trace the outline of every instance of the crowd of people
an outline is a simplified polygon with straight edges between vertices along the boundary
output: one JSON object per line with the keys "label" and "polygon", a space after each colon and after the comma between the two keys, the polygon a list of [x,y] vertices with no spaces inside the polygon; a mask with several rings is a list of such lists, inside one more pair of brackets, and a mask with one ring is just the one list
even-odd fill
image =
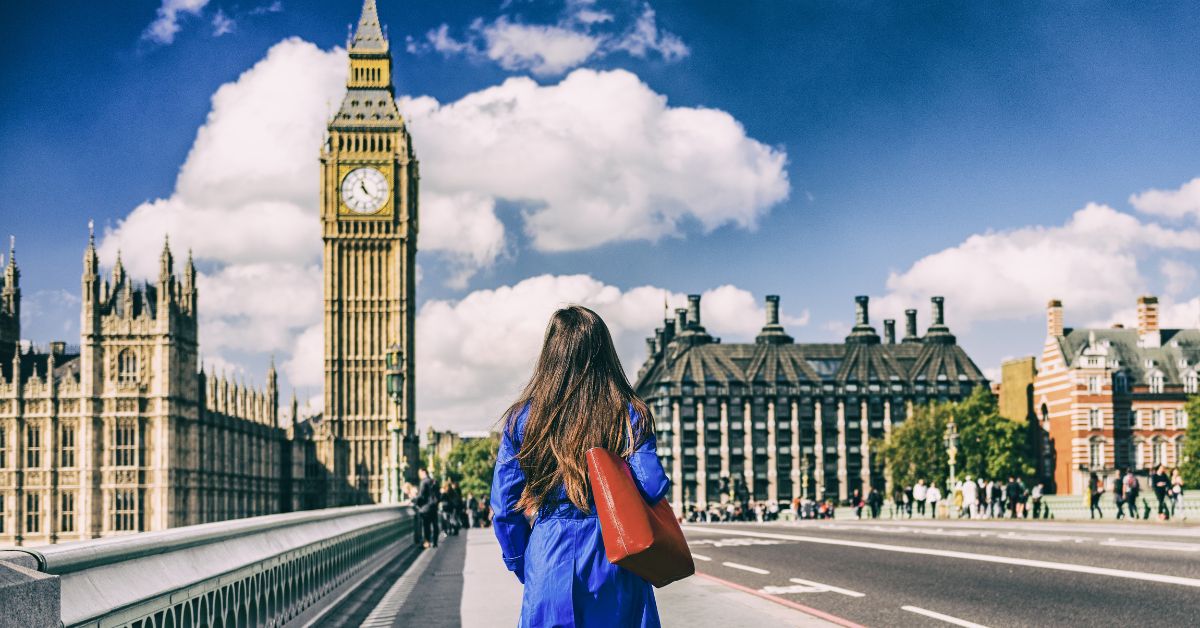
{"label": "crowd of people", "polygon": [[[938,517],[981,519],[1039,519],[1052,517],[1049,506],[1044,499],[1046,487],[1040,482],[1029,485],[1022,478],[1010,476],[1006,479],[989,479],[967,476],[944,489],[921,478],[915,484],[898,488],[888,502],[881,491],[869,486],[865,493],[855,488],[845,504],[853,510],[857,518],[879,519],[887,507],[889,518]],[[1104,517],[1102,495],[1112,492],[1116,518],[1150,519],[1153,515],[1162,520],[1183,516],[1184,490],[1182,477],[1178,469],[1168,470],[1164,465],[1148,471],[1142,479],[1131,469],[1121,469],[1110,479],[1091,473],[1085,498],[1092,518]],[[688,506],[684,519],[691,522],[769,522],[780,518],[782,507],[777,501],[734,499],[720,503]],[[834,517],[836,506],[832,500],[818,501],[796,497],[791,503],[792,517],[799,519],[825,519]],[[1154,497],[1156,508],[1143,494],[1143,486]]]}
{"label": "crowd of people", "polygon": [[469,493],[464,497],[457,483],[452,479],[448,479],[443,486],[424,466],[418,470],[419,485],[405,484],[405,493],[412,501],[419,519],[414,526],[414,543],[426,548],[437,547],[439,538],[443,535],[450,536],[457,535],[463,528],[480,527],[491,527],[491,509],[486,496],[481,498]]}

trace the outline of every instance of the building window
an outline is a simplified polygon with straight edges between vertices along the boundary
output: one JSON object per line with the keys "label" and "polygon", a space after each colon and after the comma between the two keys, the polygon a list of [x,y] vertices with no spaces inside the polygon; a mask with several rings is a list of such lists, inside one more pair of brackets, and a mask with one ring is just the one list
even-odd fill
{"label": "building window", "polygon": [[1125,373],[1118,373],[1114,375],[1114,386],[1115,392],[1123,394],[1128,392],[1128,380]]}
{"label": "building window", "polygon": [[1093,440],[1089,442],[1089,467],[1092,469],[1099,469],[1104,467],[1104,449],[1102,441],[1098,440]]}
{"label": "building window", "polygon": [[133,350],[129,349],[122,350],[118,357],[118,381],[127,384],[132,383],[137,381],[138,362],[137,357]]}
{"label": "building window", "polygon": [[65,424],[61,426],[60,442],[61,444],[61,466],[65,468],[72,468],[76,466],[76,430],[74,424]]}
{"label": "building window", "polygon": [[29,534],[40,534],[41,512],[41,505],[40,494],[34,493],[26,493],[26,503],[25,532]]}
{"label": "building window", "polygon": [[113,492],[113,498],[110,522],[110,528],[115,531],[136,531],[141,527],[138,525],[139,513],[138,497],[136,489],[118,489]]}
{"label": "building window", "polygon": [[41,468],[41,431],[39,425],[34,424],[26,427],[26,468]]}
{"label": "building window", "polygon": [[1194,372],[1189,372],[1185,379],[1185,392],[1191,394],[1200,392],[1200,377]]}
{"label": "building window", "polygon": [[0,426],[0,469],[7,468],[7,432],[4,427]]}
{"label": "building window", "polygon": [[[1175,414],[1175,423],[1176,428],[1183,429],[1187,428],[1188,424],[1188,415],[1186,409],[1178,409]],[[0,464],[0,468],[4,465]]]}
{"label": "building window", "polygon": [[64,491],[60,493],[60,532],[75,532],[75,493],[72,491]]}
{"label": "building window", "polygon": [[1094,429],[1102,429],[1103,425],[1103,421],[1101,411],[1099,408],[1091,408],[1088,410],[1089,422],[1089,428]]}
{"label": "building window", "polygon": [[113,465],[120,467],[128,467],[137,466],[137,426],[134,421],[124,420],[117,423],[114,428]]}
{"label": "building window", "polygon": [[1149,389],[1150,387],[1150,393],[1162,393],[1164,388],[1164,379],[1161,373],[1154,373],[1150,378]]}
{"label": "building window", "polygon": [[1087,382],[1088,392],[1094,394],[1099,394],[1101,391],[1100,377],[1096,376],[1088,376]]}
{"label": "building window", "polygon": [[1155,429],[1161,429],[1165,427],[1164,410],[1160,409],[1152,409],[1152,423],[1151,427]]}
{"label": "building window", "polygon": [[1174,466],[1178,467],[1179,466],[1186,462],[1184,451],[1184,437],[1175,438],[1174,445],[1175,461]]}
{"label": "building window", "polygon": [[6,512],[5,514],[6,496],[4,495],[0,495],[0,534],[5,533]]}
{"label": "building window", "polygon": [[1152,465],[1155,467],[1166,463],[1166,442],[1161,439],[1153,441],[1152,452]]}

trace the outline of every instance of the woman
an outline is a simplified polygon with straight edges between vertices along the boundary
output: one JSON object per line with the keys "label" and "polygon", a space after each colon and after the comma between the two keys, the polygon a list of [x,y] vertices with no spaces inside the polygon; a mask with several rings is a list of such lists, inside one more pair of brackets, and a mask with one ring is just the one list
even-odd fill
{"label": "woman", "polygon": [[1101,507],[1101,497],[1104,492],[1104,486],[1103,481],[1099,479],[1096,473],[1091,473],[1089,478],[1088,487],[1088,498],[1090,505],[1090,518],[1096,518],[1097,513],[1103,519],[1103,513]]}
{"label": "woman", "polygon": [[[1182,509],[1184,496],[1183,489],[1183,480],[1179,468],[1175,468],[1172,473],[1171,488],[1171,497],[1172,501],[1171,510],[1171,516],[1176,516],[1176,512]],[[1180,513],[1181,517],[1184,514]]]}
{"label": "woman", "polygon": [[585,307],[573,306],[555,311],[548,326],[542,349],[529,384],[506,413],[492,489],[493,524],[506,565],[524,585],[520,626],[627,626],[660,627],[652,586],[634,573],[608,563],[588,481],[585,451],[600,446],[626,457],[643,498],[651,505],[664,497],[671,485],[657,457],[651,413],[626,380],[607,327],[598,315]]}

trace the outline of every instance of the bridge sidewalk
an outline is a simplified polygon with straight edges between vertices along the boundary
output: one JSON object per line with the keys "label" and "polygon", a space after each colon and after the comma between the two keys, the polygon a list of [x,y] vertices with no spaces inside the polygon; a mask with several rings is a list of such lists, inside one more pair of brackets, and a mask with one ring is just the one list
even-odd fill
{"label": "bridge sidewalk", "polygon": [[[801,612],[700,577],[692,577],[655,590],[657,603],[664,628],[694,628],[706,626],[767,625],[807,626],[831,626],[827,622]],[[504,568],[495,536],[490,529],[472,529],[467,540],[462,606],[462,626],[469,628],[480,626],[516,626],[519,616],[522,587],[515,577]]]}

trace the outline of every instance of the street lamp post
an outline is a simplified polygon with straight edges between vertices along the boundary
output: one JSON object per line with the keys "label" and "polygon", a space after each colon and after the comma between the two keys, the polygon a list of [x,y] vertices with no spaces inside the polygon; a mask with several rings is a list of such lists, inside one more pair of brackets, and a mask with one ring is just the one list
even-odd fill
{"label": "street lamp post", "polygon": [[386,387],[389,398],[397,407],[397,413],[387,425],[391,438],[391,460],[392,466],[390,498],[391,503],[398,503],[403,499],[402,491],[403,479],[408,463],[403,452],[402,438],[404,414],[404,392],[406,375],[404,353],[399,344],[390,346],[386,356]]}
{"label": "street lamp post", "polygon": [[949,461],[950,475],[948,490],[953,492],[953,487],[956,481],[956,460],[958,448],[958,431],[953,416],[951,416],[945,431],[944,441],[947,451]]}
{"label": "street lamp post", "polygon": [[802,457],[801,466],[801,474],[802,496],[804,499],[808,499],[809,475],[809,462],[808,455],[804,454]]}

